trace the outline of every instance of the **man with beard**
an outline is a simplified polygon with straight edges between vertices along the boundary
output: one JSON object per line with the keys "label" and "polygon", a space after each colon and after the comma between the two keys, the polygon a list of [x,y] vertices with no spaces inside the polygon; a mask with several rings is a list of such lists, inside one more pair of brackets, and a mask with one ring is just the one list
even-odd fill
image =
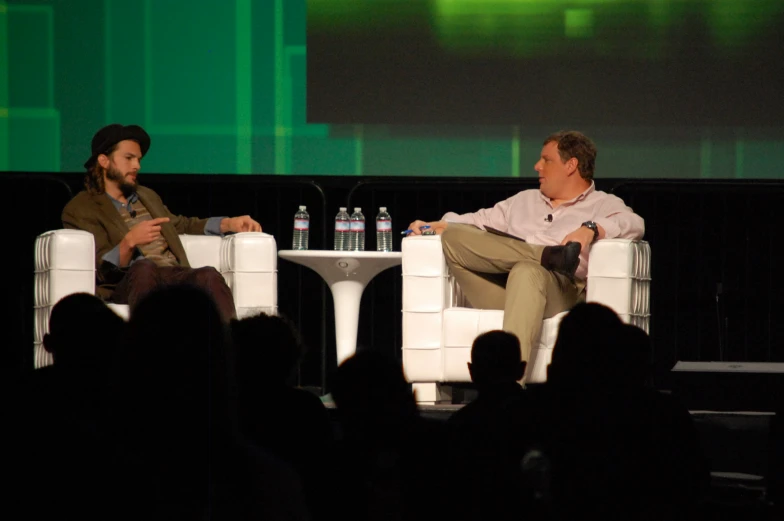
{"label": "man with beard", "polygon": [[139,185],[137,180],[141,160],[150,147],[150,137],[140,126],[112,124],[99,130],[92,139],[92,154],[86,163],[85,190],[76,195],[63,209],[62,220],[65,228],[89,231],[95,238],[97,295],[111,302],[130,305],[132,310],[141,298],[155,288],[165,285],[184,283],[200,286],[210,293],[215,300],[224,320],[229,321],[236,314],[231,292],[220,273],[212,267],[191,269],[178,234],[203,234],[220,236],[229,232],[261,231],[260,224],[247,215],[238,217],[189,218],[171,213],[154,191]]}

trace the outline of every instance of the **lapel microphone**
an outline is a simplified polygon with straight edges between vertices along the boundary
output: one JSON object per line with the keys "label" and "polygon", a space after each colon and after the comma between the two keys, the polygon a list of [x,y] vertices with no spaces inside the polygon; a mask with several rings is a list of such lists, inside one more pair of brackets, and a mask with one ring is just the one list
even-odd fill
{"label": "lapel microphone", "polygon": [[131,218],[135,218],[137,214],[136,210],[131,210],[129,213],[131,217]]}
{"label": "lapel microphone", "polygon": [[546,218],[544,220],[547,222],[553,222],[553,218],[552,214],[548,214]]}

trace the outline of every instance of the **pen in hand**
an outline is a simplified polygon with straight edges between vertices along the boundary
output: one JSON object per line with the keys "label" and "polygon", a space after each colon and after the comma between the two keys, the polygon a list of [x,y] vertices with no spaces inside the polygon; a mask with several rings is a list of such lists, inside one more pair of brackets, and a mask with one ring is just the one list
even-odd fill
{"label": "pen in hand", "polygon": [[[413,230],[412,229],[408,229],[406,230],[401,232],[401,235],[407,236],[413,232]],[[420,226],[420,230],[426,230],[432,227],[428,226],[430,225],[426,225],[421,227]]]}

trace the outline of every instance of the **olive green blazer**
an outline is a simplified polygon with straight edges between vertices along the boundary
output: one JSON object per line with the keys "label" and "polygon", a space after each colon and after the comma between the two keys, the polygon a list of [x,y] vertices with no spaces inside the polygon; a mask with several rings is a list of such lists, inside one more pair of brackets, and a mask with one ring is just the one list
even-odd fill
{"label": "olive green blazer", "polygon": [[[88,231],[94,235],[96,253],[96,294],[107,299],[128,268],[120,268],[102,259],[103,255],[118,245],[129,231],[129,227],[115,207],[108,194],[81,191],[65,207],[62,214],[62,220],[64,228]],[[162,234],[181,266],[190,267],[184,248],[179,238],[180,234],[203,235],[207,219],[185,217],[171,213],[157,193],[150,189],[139,186],[137,192],[140,201],[148,210],[153,218],[168,217],[171,221],[162,224]]]}

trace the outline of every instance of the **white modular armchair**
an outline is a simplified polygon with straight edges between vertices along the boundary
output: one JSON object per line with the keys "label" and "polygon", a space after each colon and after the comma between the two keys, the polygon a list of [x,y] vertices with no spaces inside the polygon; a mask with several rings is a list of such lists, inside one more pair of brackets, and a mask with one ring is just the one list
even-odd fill
{"label": "white modular armchair", "polygon": [[[403,287],[402,310],[403,368],[408,381],[413,382],[418,402],[433,403],[449,398],[441,384],[471,381],[466,363],[470,361],[471,346],[478,335],[494,329],[502,329],[504,311],[475,309],[471,308],[448,270],[442,251],[440,236],[418,236],[404,239],[402,243],[402,265]],[[593,245],[589,260],[586,301],[602,303],[614,310],[624,322],[636,325],[648,332],[650,319],[649,299],[650,287],[650,248],[647,242],[621,239],[605,239]],[[528,382],[545,382],[560,322],[567,311],[550,318],[544,320],[539,344],[533,347],[526,372]]]}
{"label": "white modular armchair", "polygon": [[[277,247],[274,237],[268,234],[247,232],[223,237],[200,235],[179,235],[190,264],[194,268],[209,266],[215,267],[223,276],[232,291],[238,318],[261,313],[277,314]],[[46,232],[37,237],[35,244],[34,325],[34,367],[38,368],[52,364],[51,355],[45,351],[42,344],[44,335],[48,330],[49,317],[53,306],[66,295],[79,292],[95,294],[95,250],[93,234],[85,231],[63,229]],[[127,320],[129,316],[128,305],[108,304],[116,313]]]}

